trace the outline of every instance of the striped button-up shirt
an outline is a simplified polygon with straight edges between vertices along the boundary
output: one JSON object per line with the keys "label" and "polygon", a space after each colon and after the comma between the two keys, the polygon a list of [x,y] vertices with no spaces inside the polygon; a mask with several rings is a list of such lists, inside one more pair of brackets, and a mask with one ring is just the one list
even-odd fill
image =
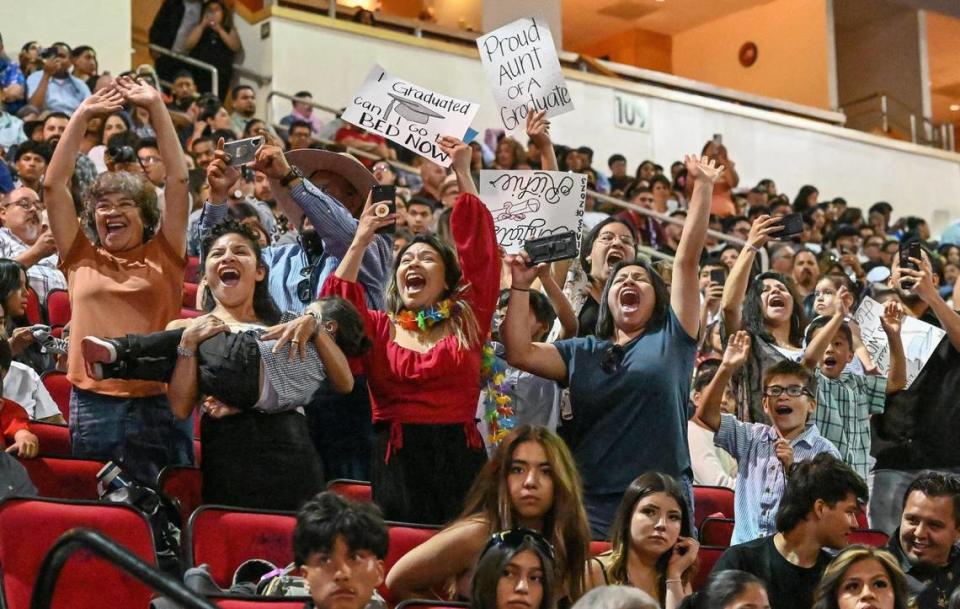
{"label": "striped button-up shirt", "polygon": [[[775,522],[780,500],[785,490],[786,480],[784,469],[776,454],[775,446],[780,437],[774,428],[766,424],[740,422],[733,415],[722,414],[720,427],[714,438],[715,445],[727,451],[738,461],[738,472],[735,491],[735,524],[731,544],[738,544],[777,533]],[[794,453],[794,462],[810,459],[823,451],[841,458],[835,446],[821,436],[815,424],[809,422],[803,433],[789,441]]]}
{"label": "striped button-up shirt", "polygon": [[818,382],[817,391],[817,408],[812,419],[823,436],[836,446],[844,462],[851,466],[864,480],[868,477],[871,440],[870,415],[883,413],[885,404],[887,379],[883,377],[844,373],[837,379],[828,378],[818,370],[816,374]]}
{"label": "striped button-up shirt", "polygon": [[[45,304],[48,293],[55,289],[67,290],[67,283],[64,275],[58,268],[58,254],[51,254],[28,267],[26,271],[28,283],[36,292],[40,302]],[[11,232],[7,227],[0,228],[0,257],[14,259],[26,252],[30,247]]]}

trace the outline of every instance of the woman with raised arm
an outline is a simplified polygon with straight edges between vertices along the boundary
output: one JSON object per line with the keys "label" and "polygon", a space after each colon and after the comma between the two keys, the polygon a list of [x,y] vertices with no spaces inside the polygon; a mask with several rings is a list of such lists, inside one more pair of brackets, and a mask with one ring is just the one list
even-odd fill
{"label": "woman with raised arm", "polygon": [[[357,281],[363,254],[379,229],[395,221],[395,214],[377,215],[387,209],[368,199],[353,241],[334,275],[326,281],[323,294],[341,296],[355,304],[365,318],[365,326],[374,346],[364,358],[376,435],[372,468],[373,497],[388,520],[440,524],[457,517],[471,483],[486,461],[486,452],[474,419],[481,386],[481,365],[498,295],[500,261],[492,216],[476,195],[476,188],[470,176],[471,148],[455,138],[443,137],[439,146],[451,156],[461,192],[453,208],[450,222],[455,250],[432,235],[419,235],[397,253],[387,296],[386,312],[368,310],[362,286]],[[315,325],[307,318],[288,323],[282,333],[280,345],[290,338],[302,341],[313,333]]]}
{"label": "woman with raised arm", "polygon": [[[67,279],[72,309],[71,329],[73,336],[111,336],[159,331],[180,316],[188,208],[188,175],[183,153],[159,91],[129,78],[119,78],[113,87],[89,96],[73,114],[46,172],[44,187],[50,226],[60,257],[60,267]],[[73,454],[89,458],[123,460],[127,472],[152,483],[164,465],[193,463],[192,420],[177,421],[170,410],[163,383],[115,380],[95,381],[86,374],[78,340],[70,343],[67,375],[74,387],[69,410]],[[76,158],[89,119],[119,110],[125,101],[149,110],[167,175],[164,212],[158,210],[156,188],[142,175],[113,171],[99,175],[83,199],[84,225],[78,223],[70,186]]]}
{"label": "woman with raised arm", "polygon": [[722,331],[724,340],[743,328],[749,333],[752,341],[750,358],[740,374],[733,379],[738,405],[738,418],[746,421],[767,422],[762,403],[762,371],[782,359],[801,361],[803,353],[803,333],[806,326],[802,301],[796,291],[792,278],[770,271],[751,277],[756,254],[782,226],[780,218],[762,215],[756,218],[751,227],[746,244],[740,252],[725,284],[721,303]]}
{"label": "woman with raised arm", "polygon": [[625,490],[638,472],[657,470],[682,480],[689,496],[692,479],[686,435],[687,406],[699,321],[698,261],[705,242],[713,182],[723,169],[708,160],[688,155],[684,162],[695,187],[674,267],[671,292],[647,261],[622,261],[614,265],[601,296],[596,336],[557,341],[551,344],[531,342],[529,331],[529,288],[537,273],[537,267],[528,267],[525,254],[511,258],[513,282],[506,318],[501,328],[509,364],[534,374],[569,384],[572,411],[559,430],[571,448],[584,481],[585,504],[593,533],[606,536]]}

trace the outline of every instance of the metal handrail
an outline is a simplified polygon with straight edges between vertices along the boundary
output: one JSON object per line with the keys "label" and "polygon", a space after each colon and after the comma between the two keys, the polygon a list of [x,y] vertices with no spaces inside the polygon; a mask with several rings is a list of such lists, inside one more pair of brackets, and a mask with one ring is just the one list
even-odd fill
{"label": "metal handrail", "polygon": [[152,43],[147,45],[151,51],[174,58],[182,62],[211,72],[211,93],[215,96],[219,98],[218,71],[216,67],[211,64],[207,63],[160,46]]}
{"label": "metal handrail", "polygon": [[30,609],[49,609],[53,600],[55,586],[65,564],[72,554],[79,549],[87,549],[151,588],[165,595],[179,605],[188,609],[219,609],[216,605],[193,592],[176,579],[165,574],[141,559],[124,547],[101,534],[90,529],[79,528],[69,530],[58,539],[47,554],[41,566],[34,586]]}
{"label": "metal handrail", "polygon": [[311,101],[309,102],[290,94],[274,90],[267,95],[266,102],[266,122],[273,125],[275,129],[280,129],[286,131],[286,126],[280,125],[272,121],[272,106],[271,101],[273,97],[278,97],[299,103],[303,103],[315,108],[334,115],[338,114],[340,110]]}

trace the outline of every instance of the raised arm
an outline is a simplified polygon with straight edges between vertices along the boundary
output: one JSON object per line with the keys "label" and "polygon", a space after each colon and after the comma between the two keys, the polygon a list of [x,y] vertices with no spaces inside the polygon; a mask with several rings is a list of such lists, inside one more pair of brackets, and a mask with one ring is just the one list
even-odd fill
{"label": "raised arm", "polygon": [[376,206],[371,203],[371,195],[368,195],[363,211],[359,220],[353,240],[342,259],[335,273],[336,277],[349,282],[357,282],[363,258],[367,248],[375,237],[377,230],[396,222],[396,213],[382,217],[378,217],[375,212]]}
{"label": "raised arm", "polygon": [[[168,387],[168,398],[172,412],[178,419],[185,419],[189,417],[199,401],[197,349],[200,343],[216,334],[229,331],[228,327],[218,318],[209,314],[193,319],[186,327],[181,337],[176,363]],[[171,324],[183,325],[177,321]]]}
{"label": "raised arm", "polygon": [[439,144],[440,148],[452,158],[452,167],[457,179],[461,193],[467,193],[478,197],[479,194],[471,174],[470,167],[472,156],[472,149],[457,138],[446,136],[440,138]]}
{"label": "raised arm", "polygon": [[528,267],[529,258],[525,251],[518,255],[508,256],[507,260],[511,268],[512,281],[506,314],[501,324],[500,334],[504,341],[507,361],[512,366],[544,378],[559,381],[565,381],[568,373],[566,364],[555,346],[548,343],[533,342],[530,337],[529,316],[529,297],[530,287],[544,265]]}
{"label": "raised arm", "polygon": [[[926,252],[922,252],[923,260],[911,259],[921,270],[917,271],[899,267],[898,255],[894,257],[891,281],[898,281],[900,275],[913,279],[914,284],[911,290],[917,294],[932,310],[940,322],[955,350],[960,351],[960,315],[950,307],[942,297],[933,282],[933,273]],[[954,295],[955,301],[959,297]]]}
{"label": "raised arm", "polygon": [[699,260],[705,244],[713,187],[715,181],[723,170],[706,157],[699,159],[692,155],[686,155],[685,162],[688,178],[695,183],[693,192],[674,262],[671,292],[671,306],[681,325],[688,335],[695,338],[698,334],[699,318]]}
{"label": "raised arm", "polygon": [[538,277],[548,298],[553,306],[561,325],[561,331],[557,339],[571,338],[577,336],[578,326],[578,319],[569,301],[552,275],[551,265],[538,265]]}
{"label": "raised arm", "polygon": [[849,310],[848,299],[850,295],[845,285],[839,289],[834,299],[834,311],[828,323],[814,335],[805,348],[802,357],[802,365],[811,370],[816,368],[839,329],[843,324]]}
{"label": "raised arm", "polygon": [[182,149],[174,126],[159,91],[142,80],[134,81],[126,76],[115,80],[115,85],[127,101],[144,108],[149,112],[151,125],[156,133],[158,147],[166,172],[164,191],[164,204],[160,229],[167,241],[178,255],[186,255],[186,238],[189,210],[188,170]]}
{"label": "raised arm", "polygon": [[50,228],[61,256],[65,256],[70,250],[76,238],[81,234],[70,186],[81,144],[89,121],[93,117],[121,110],[123,99],[120,93],[113,89],[105,89],[86,98],[73,114],[55,150],[44,177],[44,200],[46,204]]}
{"label": "raised arm", "polygon": [[558,163],[556,155],[549,132],[550,122],[546,117],[546,111],[528,113],[527,117],[526,130],[528,136],[537,146],[541,152],[541,165],[543,170],[548,171],[558,171]]}
{"label": "raised arm", "polygon": [[721,364],[714,377],[702,393],[696,405],[694,421],[702,426],[715,432],[719,430],[721,421],[721,407],[724,391],[733,375],[745,364],[749,356],[751,338],[745,331],[739,331],[730,336]]}
{"label": "raised arm", "polygon": [[[335,392],[342,394],[348,394],[353,390],[354,378],[347,359],[340,348],[336,343],[333,335],[324,320],[321,319],[314,337],[314,344],[326,371],[327,378]],[[308,309],[317,314],[321,314],[320,304],[312,303]]]}
{"label": "raised arm", "polygon": [[906,359],[904,348],[900,335],[904,313],[902,306],[898,302],[890,300],[886,303],[880,321],[888,341],[890,357],[886,388],[886,394],[890,395],[902,390],[906,387],[907,378]]}
{"label": "raised arm", "polygon": [[765,245],[769,238],[770,233],[778,231],[780,220],[766,215],[762,215],[757,217],[751,226],[746,245],[742,248],[724,286],[721,308],[725,329],[728,334],[732,334],[740,329],[742,324],[742,307],[749,284],[754,260],[758,250]]}

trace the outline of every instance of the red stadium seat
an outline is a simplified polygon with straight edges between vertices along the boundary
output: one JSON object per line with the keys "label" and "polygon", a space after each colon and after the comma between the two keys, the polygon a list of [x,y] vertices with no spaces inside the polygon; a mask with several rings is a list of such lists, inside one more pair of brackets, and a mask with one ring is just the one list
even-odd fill
{"label": "red stadium seat", "polygon": [[19,459],[42,497],[77,500],[98,500],[96,473],[104,466],[105,462],[68,457],[41,456],[31,459]]}
{"label": "red stadium seat", "polygon": [[693,486],[694,504],[694,519],[697,526],[707,517],[722,514],[722,518],[734,518],[734,507],[735,503],[733,490],[725,487],[705,486]]}
{"label": "red stadium seat", "polygon": [[702,589],[709,577],[716,563],[722,554],[728,548],[709,546],[701,546],[698,554],[699,566],[698,570],[692,582],[692,589],[695,591]]}
{"label": "red stadium seat", "polygon": [[718,518],[708,517],[700,524],[699,531],[699,539],[701,544],[711,546],[726,547],[730,546],[732,536],[734,527],[734,520],[727,518]]}
{"label": "red stadium seat", "polygon": [[869,529],[869,525],[867,516],[864,510],[860,509],[857,513],[858,529]]}
{"label": "red stadium seat", "polygon": [[72,386],[65,373],[58,371],[52,370],[44,373],[41,377],[42,382],[56,404],[65,420],[69,422],[69,405]]}
{"label": "red stadium seat", "polygon": [[208,563],[210,575],[221,588],[229,588],[235,569],[246,560],[256,558],[266,560],[282,568],[293,561],[292,535],[295,524],[295,513],[288,512],[232,509],[224,506],[201,506],[190,516],[183,545],[186,551],[187,567]]}
{"label": "red stadium seat", "polygon": [[611,542],[604,540],[591,540],[589,547],[590,555],[591,557],[599,555],[609,551],[611,548]]}
{"label": "red stadium seat", "polygon": [[[156,565],[152,533],[148,522],[142,513],[125,505],[94,502],[68,502],[43,499],[27,499],[13,498],[0,503],[0,564],[4,602],[6,609],[28,609],[34,583],[42,561],[49,549],[64,532],[76,527],[91,528],[111,538],[151,565]],[[121,608],[147,608],[152,592],[108,562],[95,557],[87,551],[75,552],[67,562],[59,578],[51,605],[52,609],[101,609],[105,606]]]}
{"label": "red stadium seat", "polygon": [[187,522],[190,516],[202,503],[202,476],[200,468],[183,466],[167,466],[160,473],[158,479],[158,486],[161,492],[178,501],[182,522]]}
{"label": "red stadium seat", "polygon": [[56,289],[51,291],[47,294],[46,301],[47,320],[52,329],[62,329],[71,320],[71,306],[68,292],[65,290]]}
{"label": "red stadium seat", "polygon": [[354,501],[359,501],[368,502],[372,501],[372,491],[370,482],[345,479],[334,479],[327,483],[326,489]]}
{"label": "red stadium seat", "polygon": [[446,609],[465,608],[471,606],[465,602],[445,601],[423,600],[414,599],[405,601],[396,606],[396,609]]}
{"label": "red stadium seat", "polygon": [[[395,564],[409,551],[426,541],[440,530],[440,526],[422,525],[403,523],[388,523],[389,543],[388,553],[384,562],[384,574],[385,578]],[[384,583],[378,589],[381,594],[390,605],[397,603],[399,599],[394,598]]]}
{"label": "red stadium seat", "polygon": [[184,282],[199,284],[200,266],[200,261],[198,257],[192,256],[188,257],[184,272]]}
{"label": "red stadium seat", "polygon": [[67,425],[30,421],[30,431],[38,437],[40,453],[47,456],[64,456],[68,457],[72,455],[69,430]]}
{"label": "red stadium seat", "polygon": [[196,297],[198,289],[198,284],[186,282],[183,285],[182,306],[186,308],[195,309],[196,307]]}
{"label": "red stadium seat", "polygon": [[881,548],[886,546],[889,540],[889,536],[882,531],[870,529],[858,529],[849,535],[848,540],[850,544],[858,544]]}
{"label": "red stadium seat", "polygon": [[43,323],[43,317],[41,309],[41,306],[38,295],[32,287],[28,287],[26,291],[26,296],[27,304],[25,310],[26,318],[30,324],[39,324]]}
{"label": "red stadium seat", "polygon": [[304,609],[304,600],[282,600],[274,598],[262,597],[260,598],[232,599],[210,599],[219,607],[223,609]]}

